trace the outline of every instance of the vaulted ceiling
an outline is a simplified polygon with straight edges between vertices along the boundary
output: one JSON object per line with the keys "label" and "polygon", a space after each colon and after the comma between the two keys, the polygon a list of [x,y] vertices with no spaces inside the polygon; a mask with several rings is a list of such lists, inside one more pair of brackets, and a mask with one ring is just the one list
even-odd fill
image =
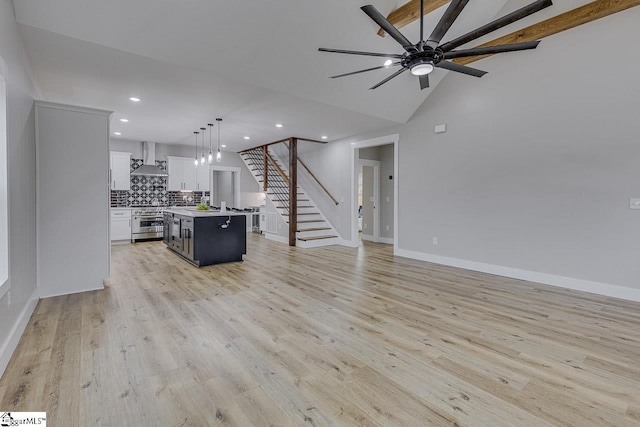
{"label": "vaulted ceiling", "polygon": [[[122,138],[187,144],[193,141],[192,132],[216,117],[224,118],[222,134],[232,151],[293,135],[318,139],[322,134],[333,140],[407,121],[448,72],[437,68],[431,76],[431,88],[421,91],[415,77],[407,73],[373,91],[367,89],[392,73],[385,69],[340,79],[328,79],[332,75],[380,65],[385,58],[360,57],[317,52],[318,47],[401,53],[400,47],[389,37],[378,37],[378,27],[359,9],[363,4],[372,3],[385,15],[400,6],[395,0],[324,0],[320,1],[274,0],[213,2],[209,0],[16,0],[14,4],[22,35],[44,97],[48,100],[115,110],[112,129],[122,132]],[[525,0],[486,0],[470,2],[443,40],[453,38],[530,2]],[[505,34],[586,3],[582,0],[568,0],[544,10],[492,35]],[[447,5],[426,15],[425,28],[433,28]],[[412,42],[418,38],[418,25],[416,21],[401,30]],[[537,51],[504,54],[513,56],[513,73],[518,71],[518,55],[535,55]],[[491,59],[474,64],[490,73],[482,79],[491,78]],[[137,95],[143,101],[134,105],[127,99]],[[465,79],[474,77],[451,75],[446,78]],[[119,118],[129,118],[129,123],[120,123]],[[286,127],[274,128],[281,121]]]}

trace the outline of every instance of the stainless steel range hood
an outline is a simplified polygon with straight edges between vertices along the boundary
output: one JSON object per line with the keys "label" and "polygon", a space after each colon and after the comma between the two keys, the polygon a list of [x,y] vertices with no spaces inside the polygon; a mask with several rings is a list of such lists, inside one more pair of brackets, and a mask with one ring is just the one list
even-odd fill
{"label": "stainless steel range hood", "polygon": [[143,158],[143,165],[137,169],[130,173],[134,176],[147,176],[164,177],[168,177],[168,173],[164,171],[155,164],[155,142],[147,142],[142,142]]}

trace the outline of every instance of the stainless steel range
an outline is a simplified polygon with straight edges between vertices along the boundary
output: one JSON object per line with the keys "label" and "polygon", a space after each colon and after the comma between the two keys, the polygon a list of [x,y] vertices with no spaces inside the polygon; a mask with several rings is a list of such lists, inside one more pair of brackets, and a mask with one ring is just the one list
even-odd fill
{"label": "stainless steel range", "polygon": [[152,207],[143,207],[133,208],[132,235],[132,241],[144,239],[163,238],[163,212],[162,208],[154,206]]}

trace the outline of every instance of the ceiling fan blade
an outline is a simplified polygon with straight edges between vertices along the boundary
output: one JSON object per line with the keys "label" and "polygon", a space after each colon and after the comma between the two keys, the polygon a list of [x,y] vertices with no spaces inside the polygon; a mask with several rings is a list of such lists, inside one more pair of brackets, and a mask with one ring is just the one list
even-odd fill
{"label": "ceiling fan blade", "polygon": [[407,70],[407,68],[404,68],[404,67],[398,71],[385,79],[372,87],[369,89],[371,90],[375,89],[379,87],[392,79],[396,77]]}
{"label": "ceiling fan blade", "polygon": [[388,68],[392,66],[395,66],[400,65],[400,62],[396,62],[391,64],[387,66],[382,66],[374,67],[357,71],[347,73],[333,76],[329,77],[333,79],[338,78],[352,75],[366,72],[379,69]]}
{"label": "ceiling fan blade", "polygon": [[473,56],[477,56],[516,51],[534,49],[535,49],[541,41],[530,41],[532,42],[527,42],[503,45],[495,46],[483,47],[468,49],[447,52],[443,56],[444,59],[450,59]]}
{"label": "ceiling fan blade", "polygon": [[484,71],[470,67],[447,61],[440,61],[434,66],[441,68],[473,76],[477,77],[481,77],[488,72]]}
{"label": "ceiling fan blade", "polygon": [[538,0],[530,4],[502,17],[446,43],[440,45],[440,49],[444,52],[448,52],[458,47],[512,23],[552,5],[552,0]]}
{"label": "ceiling fan blade", "polygon": [[426,75],[420,75],[419,78],[420,86],[421,90],[424,90],[425,88],[429,88],[429,78],[428,74],[424,74]]}
{"label": "ceiling fan blade", "polygon": [[365,13],[383,29],[387,33],[399,43],[405,50],[410,51],[415,51],[415,46],[394,26],[372,5],[366,5],[361,7],[361,10]]}
{"label": "ceiling fan blade", "polygon": [[347,54],[357,55],[370,56],[383,57],[387,58],[402,59],[404,55],[397,54],[377,53],[373,52],[353,51],[349,50],[333,49],[324,48],[320,48],[317,50],[324,52],[336,53]]}
{"label": "ceiling fan blade", "polygon": [[452,0],[448,7],[426,42],[426,45],[434,49],[438,46],[443,37],[450,28],[468,2],[470,0]]}

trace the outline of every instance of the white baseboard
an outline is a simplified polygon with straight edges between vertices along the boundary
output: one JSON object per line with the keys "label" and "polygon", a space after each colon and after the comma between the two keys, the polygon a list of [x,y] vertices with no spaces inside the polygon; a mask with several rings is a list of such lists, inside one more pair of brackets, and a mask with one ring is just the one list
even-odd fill
{"label": "white baseboard", "polygon": [[7,338],[0,348],[0,377],[2,376],[14,352],[18,345],[20,339],[34,311],[38,301],[38,289],[36,288],[33,292],[30,298],[10,332]]}
{"label": "white baseboard", "polygon": [[376,241],[373,235],[367,235],[363,234],[360,236],[361,240],[377,242]]}
{"label": "white baseboard", "polygon": [[379,243],[390,244],[394,244],[394,238],[390,238],[380,237],[379,239]]}
{"label": "white baseboard", "polygon": [[286,244],[289,244],[289,241],[287,237],[280,236],[276,234],[268,233],[265,232],[264,235],[267,239]]}
{"label": "white baseboard", "polygon": [[49,298],[67,295],[75,294],[79,293],[95,291],[102,290],[104,289],[104,281],[100,286],[93,288],[91,288],[79,290],[72,292],[66,292],[56,293],[41,295],[40,296],[41,299],[45,298]]}
{"label": "white baseboard", "polygon": [[637,289],[561,276],[495,265],[441,256],[402,249],[397,249],[393,255],[429,262],[497,275],[507,277],[519,279],[559,287],[592,293],[605,296],[640,302],[640,289]]}

